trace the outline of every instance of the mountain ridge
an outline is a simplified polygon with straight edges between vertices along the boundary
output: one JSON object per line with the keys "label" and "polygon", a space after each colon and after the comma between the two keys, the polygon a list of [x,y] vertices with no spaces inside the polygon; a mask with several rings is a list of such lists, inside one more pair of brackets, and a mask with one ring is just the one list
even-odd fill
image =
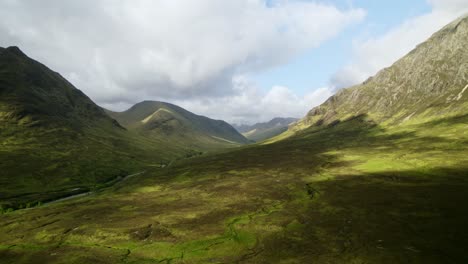
{"label": "mountain ridge", "polygon": [[251,125],[233,125],[237,130],[250,140],[258,142],[271,138],[280,134],[284,132],[288,129],[288,126],[295,122],[299,120],[298,118],[290,118],[292,117],[284,118],[280,117],[276,117],[267,122],[262,122]]}
{"label": "mountain ridge", "polygon": [[[222,120],[214,120],[207,117],[195,114],[183,108],[176,105],[164,102],[147,100],[136,104],[122,112],[117,112],[106,110],[107,114],[129,129],[132,129],[146,135],[154,134],[156,132],[160,132],[168,136],[183,136],[182,133],[192,133],[196,138],[205,137],[201,140],[207,141],[208,137],[222,138],[226,140],[240,144],[245,144],[249,142],[229,124]],[[200,143],[200,146],[204,144]]]}
{"label": "mountain ridge", "polygon": [[468,42],[468,16],[465,15],[444,27],[391,66],[379,71],[375,76],[371,77],[361,84],[340,90],[321,105],[310,110],[307,115],[290,128],[283,137],[290,135],[309,127],[314,126],[318,127],[342,121],[365,113],[371,119],[380,123],[394,125],[417,119],[428,119],[439,116],[455,115],[466,111],[468,101],[466,93],[468,82],[468,54],[464,48]]}
{"label": "mountain ridge", "polygon": [[[29,57],[18,48],[19,47],[0,48],[0,143],[0,202],[0,207],[17,208],[52,200],[79,191],[83,192],[106,184],[124,176],[143,170],[148,166],[161,167],[176,159],[200,154],[200,148],[192,143],[192,135],[187,134],[177,138],[169,138],[162,135],[158,137],[145,137],[134,131],[125,128],[81,91],[75,87],[63,77],[43,64]],[[238,145],[218,139],[210,139],[212,149]],[[220,122],[221,132],[224,123]],[[201,122],[206,119],[200,117]]]}
{"label": "mountain ridge", "polygon": [[[73,122],[81,122],[85,119],[92,119],[100,122],[104,121],[113,123],[116,125],[114,121],[109,118],[102,109],[93,103],[83,92],[76,88],[58,73],[50,70],[45,65],[30,58],[25,54],[16,46],[1,49],[0,56],[0,60],[3,78],[0,87],[0,111],[1,113],[0,118],[6,121],[16,121],[23,124],[34,125],[41,125],[41,121],[50,117],[55,122],[59,122],[62,124],[72,125],[76,130],[79,126],[73,126]],[[45,121],[42,125],[48,125]]]}

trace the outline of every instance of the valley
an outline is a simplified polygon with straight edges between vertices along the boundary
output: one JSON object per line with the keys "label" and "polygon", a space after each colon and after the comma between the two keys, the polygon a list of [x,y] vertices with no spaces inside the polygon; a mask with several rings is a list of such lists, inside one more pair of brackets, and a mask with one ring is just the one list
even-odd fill
{"label": "valley", "polygon": [[[0,136],[2,148],[0,150],[0,207],[5,211],[34,206],[48,201],[75,194],[78,188],[80,192],[99,189],[120,177],[141,171],[148,167],[162,167],[177,159],[198,155],[206,151],[216,151],[221,149],[235,147],[247,143],[246,139],[226,123],[195,115],[177,106],[177,111],[181,113],[173,122],[158,128],[157,124],[163,121],[168,116],[155,116],[146,125],[157,125],[150,128],[125,128],[60,75],[27,56],[17,46],[0,50]],[[143,109],[129,113],[138,115],[138,111],[143,112],[142,120],[155,111],[145,112],[144,105],[140,104]],[[231,143],[221,140],[224,136],[235,141]],[[217,135],[220,139],[213,139],[209,134]]]}
{"label": "valley", "polygon": [[278,118],[251,126],[232,126],[226,122],[195,114],[177,105],[159,101],[142,101],[123,111],[110,111],[99,106],[59,74],[27,56],[18,47],[0,48],[0,263],[295,263],[467,263],[468,219],[468,85],[468,16],[464,16],[447,25],[398,61],[361,84],[340,90],[301,119]]}
{"label": "valley", "polygon": [[[442,120],[435,120],[393,128],[380,127],[362,118],[356,118],[323,130],[307,132],[275,144],[245,148],[221,154],[181,160],[164,169],[154,169],[128,179],[125,185],[116,186],[95,195],[24,211],[3,215],[1,222],[3,259],[36,260],[40,262],[55,262],[65,258],[70,262],[77,261],[115,263],[120,261],[129,263],[178,262],[269,262],[279,258],[295,262],[307,262],[310,258],[320,262],[334,261],[343,262],[362,261],[372,263],[418,262],[439,263],[448,260],[454,263],[465,262],[464,247],[467,241],[463,227],[468,218],[468,211],[462,204],[467,198],[466,161],[466,116]],[[435,131],[448,131],[443,136],[433,137]]]}
{"label": "valley", "polygon": [[288,130],[288,126],[299,120],[296,118],[277,118],[279,117],[273,119],[268,122],[262,123],[257,123],[253,125],[238,125],[234,126],[239,132],[243,134],[246,138],[255,142],[261,142],[269,139],[279,135]]}

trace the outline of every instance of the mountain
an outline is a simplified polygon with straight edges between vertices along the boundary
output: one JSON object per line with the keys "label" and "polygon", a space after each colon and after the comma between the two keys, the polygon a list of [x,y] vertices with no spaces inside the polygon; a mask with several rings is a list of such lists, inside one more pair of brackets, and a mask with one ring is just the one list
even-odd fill
{"label": "mountain", "polygon": [[174,105],[157,102],[143,102],[122,113],[106,112],[59,74],[27,56],[18,47],[0,48],[0,141],[2,145],[0,152],[0,206],[14,208],[48,201],[71,193],[82,192],[105,185],[127,175],[144,170],[146,166],[164,166],[175,159],[197,155],[204,151],[237,146],[249,142],[226,122],[196,115]]}
{"label": "mountain", "polygon": [[47,127],[63,125],[72,130],[78,131],[87,124],[96,123],[105,123],[120,127],[115,121],[106,116],[105,112],[91,101],[88,97],[57,73],[50,70],[45,66],[29,58],[18,47],[9,47],[8,49],[0,48],[0,67],[1,71],[0,88],[0,109],[1,113],[0,118],[1,122],[9,122],[19,124],[30,127]]}
{"label": "mountain", "polygon": [[[411,69],[414,79],[409,80],[404,73],[391,76],[392,87],[376,85],[391,85],[387,81],[368,83],[344,90],[308,115],[296,129],[284,133],[268,144],[255,144],[213,154],[178,160],[165,169],[149,165],[145,173],[128,179],[125,183],[94,194],[28,210],[3,213],[0,218],[0,260],[9,263],[309,263],[468,263],[466,248],[468,241],[468,179],[468,109],[466,105],[466,91],[451,86],[466,87],[466,55],[460,52],[458,46],[468,35],[465,18],[449,25],[429,40],[433,45],[421,44],[416,52],[430,56],[440,53],[442,63],[417,58],[421,63]],[[375,93],[401,96],[398,101],[388,98],[381,99]],[[438,91],[443,89],[446,99],[437,94],[424,94],[425,89]],[[429,101],[419,101],[420,105],[412,105],[416,93]],[[439,80],[446,69],[448,78],[443,82]],[[355,100],[357,107],[347,106],[348,100]],[[405,113],[419,110],[409,118]],[[430,70],[425,75],[419,68]],[[446,47],[457,47],[448,52]],[[127,133],[134,133],[130,127]]]}
{"label": "mountain", "polygon": [[150,163],[167,163],[174,158],[185,155],[187,150],[172,145],[168,142],[162,142],[146,139],[128,131],[108,115],[82,92],[76,88],[59,74],[49,69],[44,65],[28,57],[18,47],[0,48],[0,187],[0,205],[5,204],[11,208],[42,202],[74,192],[82,192],[111,181],[119,177],[142,170],[144,165]]}
{"label": "mountain", "polygon": [[280,134],[287,130],[289,125],[297,121],[297,118],[284,118],[276,117],[268,122],[262,123],[257,123],[253,125],[235,125],[234,127],[247,138],[254,141],[259,142],[271,138]]}
{"label": "mountain", "polygon": [[395,125],[407,122],[416,122],[429,119],[465,114],[468,107],[468,52],[466,52],[466,46],[468,42],[468,17],[465,16],[451,23],[435,34],[427,41],[419,45],[407,55],[388,68],[384,69],[361,84],[347,89],[343,89],[329,99],[323,104],[311,110],[308,114],[289,130],[289,135],[311,126],[321,126],[333,124],[360,115],[367,115],[369,119],[382,124]]}
{"label": "mountain", "polygon": [[129,130],[135,131],[144,136],[148,137],[159,138],[163,137],[180,143],[183,142],[187,145],[200,150],[218,148],[222,146],[235,146],[248,143],[248,140],[239,133],[230,125],[224,121],[220,120],[214,120],[207,117],[194,114],[182,108],[172,104],[154,101],[144,101],[133,106],[129,109],[123,112],[117,112],[107,111],[108,114]]}

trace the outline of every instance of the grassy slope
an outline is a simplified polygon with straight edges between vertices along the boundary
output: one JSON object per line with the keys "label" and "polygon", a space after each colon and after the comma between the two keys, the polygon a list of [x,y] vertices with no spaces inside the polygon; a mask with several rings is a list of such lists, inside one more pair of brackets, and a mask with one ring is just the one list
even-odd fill
{"label": "grassy slope", "polygon": [[243,134],[245,137],[256,142],[260,142],[274,137],[284,132],[288,129],[287,126],[285,127],[276,127],[263,130],[260,131],[254,130],[244,133]]}
{"label": "grassy slope", "polygon": [[[178,113],[179,120],[186,123],[174,128],[175,136],[170,136],[161,130],[151,130],[151,137],[139,130],[126,130],[122,127],[84,94],[60,75],[27,56],[18,47],[0,48],[0,211],[27,207],[72,194],[100,188],[107,185],[120,177],[145,170],[149,167],[158,167],[180,158],[198,155],[200,151],[215,150],[226,147],[236,147],[241,144],[207,136],[207,132],[216,136],[228,135],[235,140],[247,141],[227,123],[195,115],[177,106],[165,104]],[[198,130],[181,129],[193,124]]]}
{"label": "grassy slope", "polygon": [[194,114],[182,108],[172,104],[154,101],[145,101],[135,105],[126,111],[120,113],[108,111],[109,115],[117,120],[130,130],[132,130],[145,137],[163,141],[176,142],[194,151],[208,151],[217,150],[223,148],[236,147],[249,142],[231,126],[224,121],[212,119]]}
{"label": "grassy slope", "polygon": [[75,192],[81,192],[88,189],[98,188],[102,184],[118,177],[145,170],[147,166],[156,166],[162,163],[166,164],[177,157],[185,154],[180,148],[143,138],[131,132],[114,129],[110,126],[103,126],[86,129],[80,133],[65,127],[31,128],[25,129],[14,124],[3,123],[0,127],[0,137],[2,141],[2,147],[0,151],[0,175],[0,198],[3,208],[20,207],[28,204],[33,205],[40,201],[44,201],[65,195],[78,188]]}
{"label": "grassy slope", "polygon": [[289,125],[299,120],[295,118],[274,118],[268,122],[262,123],[258,123],[250,126],[248,125],[241,125],[236,127],[247,139],[252,140],[256,142],[261,142],[279,135],[287,130]]}
{"label": "grassy slope", "polygon": [[398,126],[379,126],[361,116],[330,127],[306,130],[293,137],[273,144],[247,147],[226,153],[183,160],[165,169],[156,169],[94,196],[59,204],[5,214],[0,219],[0,258],[7,263],[81,263],[85,262],[102,263],[224,263],[229,262],[278,263],[464,263],[468,261],[465,251],[468,240],[468,209],[465,205],[468,198],[468,124],[467,115],[438,119],[414,120]]}
{"label": "grassy slope", "polygon": [[174,144],[143,138],[135,133],[125,130],[109,117],[85,95],[57,73],[52,71],[45,66],[29,58],[16,47],[0,49],[0,205],[4,208],[17,208],[35,204],[76,192],[82,192],[91,188],[95,188],[117,177],[143,170],[150,163],[167,163],[176,157],[184,155],[186,151]]}

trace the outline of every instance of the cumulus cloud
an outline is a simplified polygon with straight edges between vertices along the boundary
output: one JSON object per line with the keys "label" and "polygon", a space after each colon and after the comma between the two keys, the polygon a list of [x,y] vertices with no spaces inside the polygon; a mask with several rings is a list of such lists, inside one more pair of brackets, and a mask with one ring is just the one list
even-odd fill
{"label": "cumulus cloud", "polygon": [[[160,0],[92,0],[70,1],[58,0],[38,1],[16,0],[0,0],[0,46],[18,45],[28,54],[58,71],[98,103],[114,109],[146,99],[156,99],[183,102],[195,99],[199,105],[206,100],[213,102],[213,109],[208,114],[223,107],[219,105],[215,107],[216,98],[241,102],[246,91],[235,86],[237,77],[254,73],[283,64],[305,50],[316,47],[326,40],[334,36],[348,25],[364,19],[365,13],[362,9],[340,10],[331,5],[299,0],[295,1],[236,0],[228,1],[208,0],[188,1]],[[276,87],[269,92],[266,99],[278,104],[276,96],[285,91]],[[281,94],[291,99],[293,94]]]}
{"label": "cumulus cloud", "polygon": [[373,75],[382,68],[390,66],[394,62],[405,55],[420,43],[426,40],[435,32],[458,17],[468,12],[468,0],[427,0],[432,7],[432,12],[406,20],[401,24],[382,35],[361,40],[355,40],[354,45],[354,55],[352,61],[332,76],[330,83],[333,87],[340,88],[347,87],[361,82]]}
{"label": "cumulus cloud", "polygon": [[253,83],[247,78],[243,76],[239,76],[235,78],[233,87],[236,91],[235,95],[216,98],[211,97],[198,100],[177,100],[175,103],[200,114],[207,115],[213,118],[226,120],[232,123],[241,124],[251,124],[260,121],[266,121],[276,117],[301,117],[311,108],[320,104],[332,95],[332,91],[326,87],[312,90],[313,91],[302,96],[298,96],[292,89],[282,86],[275,86],[267,91],[264,91]]}

